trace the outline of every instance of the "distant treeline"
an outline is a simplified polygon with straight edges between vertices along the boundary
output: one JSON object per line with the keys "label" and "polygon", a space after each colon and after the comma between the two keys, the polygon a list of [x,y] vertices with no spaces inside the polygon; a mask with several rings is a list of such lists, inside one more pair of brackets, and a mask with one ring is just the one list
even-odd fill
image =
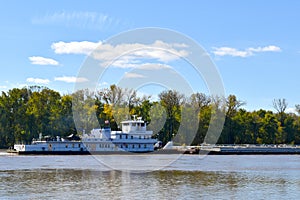
{"label": "distant treeline", "polygon": [[[56,136],[65,137],[71,134],[80,135],[84,130],[88,131],[103,125],[107,119],[110,123],[112,130],[119,130],[118,122],[133,115],[140,116],[148,123],[148,128],[154,131],[153,137],[157,138],[165,143],[173,139],[177,144],[195,145],[211,141],[205,137],[208,129],[212,129],[216,126],[224,125],[220,136],[217,140],[219,144],[300,144],[300,117],[294,113],[286,113],[287,103],[285,99],[275,99],[273,103],[276,113],[262,109],[250,112],[241,108],[245,104],[232,94],[225,98],[208,96],[202,93],[196,93],[187,97],[174,90],[163,91],[158,96],[160,100],[152,102],[148,96],[138,97],[136,91],[111,85],[110,87],[97,92],[91,92],[87,90],[81,90],[71,94],[62,95],[58,92],[44,87],[34,86],[27,88],[15,88],[1,94],[0,99],[0,148],[7,148],[17,142],[29,143],[41,133],[45,136],[56,137]],[[295,105],[296,111],[300,112],[300,105]]]}

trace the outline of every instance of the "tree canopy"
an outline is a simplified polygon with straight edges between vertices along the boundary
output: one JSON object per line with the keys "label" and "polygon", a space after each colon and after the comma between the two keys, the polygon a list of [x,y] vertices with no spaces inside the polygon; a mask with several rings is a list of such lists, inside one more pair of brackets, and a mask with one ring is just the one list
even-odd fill
{"label": "tree canopy", "polygon": [[[83,130],[88,131],[103,125],[108,120],[113,130],[120,130],[120,120],[129,119],[133,115],[141,116],[147,123],[149,128],[154,131],[153,136],[164,143],[173,140],[179,145],[197,145],[209,141],[206,137],[209,126],[224,126],[218,140],[218,144],[300,144],[300,116],[294,113],[286,113],[288,102],[284,99],[274,99],[273,105],[276,112],[261,109],[256,111],[248,111],[243,108],[244,102],[240,100],[234,95],[230,95],[226,98],[214,97],[201,93],[195,93],[188,98],[174,90],[163,91],[158,96],[158,101],[150,101],[148,96],[138,97],[135,90],[113,86],[94,93],[84,89],[70,94],[62,95],[58,92],[48,88],[36,86],[27,88],[15,88],[0,94],[0,148],[7,148],[17,142],[29,143],[41,133],[45,136],[54,137],[58,136],[65,137],[71,134],[82,134]],[[225,124],[219,124],[217,112],[225,114]],[[300,105],[295,105],[295,111],[300,112]]]}

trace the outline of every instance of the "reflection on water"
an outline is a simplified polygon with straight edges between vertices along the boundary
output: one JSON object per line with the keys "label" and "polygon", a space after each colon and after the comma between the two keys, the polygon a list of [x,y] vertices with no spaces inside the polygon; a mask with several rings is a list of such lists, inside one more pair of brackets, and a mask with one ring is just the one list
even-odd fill
{"label": "reflection on water", "polygon": [[[175,163],[161,170],[144,173],[132,173],[117,171],[99,167],[96,163],[81,164],[88,161],[88,157],[64,156],[32,156],[24,157],[20,156],[8,157],[0,156],[0,199],[114,199],[197,199],[201,198],[210,199],[261,199],[265,198],[272,199],[286,198],[293,199],[298,199],[300,188],[300,156],[214,156],[201,160],[194,156],[184,156]],[[116,157],[120,162],[127,157]],[[157,162],[166,157],[160,156]]]}
{"label": "reflection on water", "polygon": [[279,198],[283,195],[296,198],[300,185],[300,179],[288,180],[283,177],[254,174],[240,173],[218,172],[158,171],[141,174],[135,174],[117,171],[101,171],[64,169],[52,170],[42,170],[1,171],[0,180],[1,185],[0,189],[1,199],[70,199],[74,198],[79,199],[89,199],[93,198],[102,199],[142,199],[146,198],[161,199],[182,199],[215,198],[244,198],[261,198],[265,196],[269,198]]}

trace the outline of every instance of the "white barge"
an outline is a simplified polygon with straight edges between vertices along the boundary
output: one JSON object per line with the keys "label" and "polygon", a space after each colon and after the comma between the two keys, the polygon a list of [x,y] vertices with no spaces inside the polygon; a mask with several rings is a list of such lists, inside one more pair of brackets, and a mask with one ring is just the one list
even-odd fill
{"label": "white barge", "polygon": [[154,146],[157,140],[152,138],[153,131],[148,131],[146,128],[146,123],[139,116],[136,120],[134,116],[134,119],[121,122],[122,127],[122,131],[111,131],[111,128],[108,126],[101,128],[97,129],[93,129],[90,133],[83,133],[82,137],[79,140],[65,139],[58,137],[54,140],[42,140],[41,137],[37,140],[33,140],[33,141],[30,145],[22,144],[15,144],[13,149],[7,151],[12,152],[20,154],[97,154],[128,153],[130,152],[135,153],[154,152]]}

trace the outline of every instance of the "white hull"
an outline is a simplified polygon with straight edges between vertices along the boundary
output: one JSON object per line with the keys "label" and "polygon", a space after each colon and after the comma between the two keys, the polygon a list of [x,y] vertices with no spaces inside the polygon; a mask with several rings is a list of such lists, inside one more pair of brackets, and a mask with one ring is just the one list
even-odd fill
{"label": "white hull", "polygon": [[81,141],[71,141],[58,138],[54,141],[42,141],[41,138],[37,141],[33,141],[31,145],[15,144],[14,147],[14,152],[22,154],[92,154],[113,153],[117,153],[130,152],[135,153],[150,152],[154,151],[154,144],[158,141],[155,139],[151,139],[152,131],[146,131],[146,124],[140,119],[136,120],[131,120],[122,122],[122,131],[111,131],[110,128],[93,129],[90,134],[83,134]]}

